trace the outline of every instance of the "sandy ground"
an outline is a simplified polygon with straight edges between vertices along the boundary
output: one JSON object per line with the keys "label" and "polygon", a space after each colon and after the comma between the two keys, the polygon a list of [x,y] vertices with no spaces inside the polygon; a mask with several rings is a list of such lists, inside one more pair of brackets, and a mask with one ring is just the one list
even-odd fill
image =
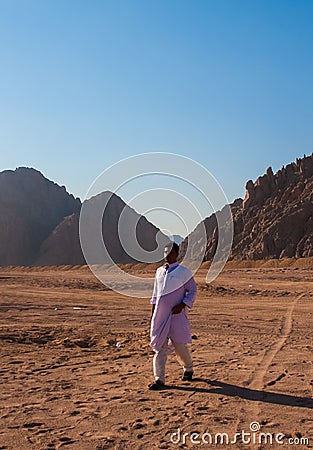
{"label": "sandy ground", "polygon": [[[174,355],[169,356],[167,367],[167,389],[155,393],[146,389],[152,378],[152,352],[149,346],[150,303],[148,299],[128,298],[107,289],[84,267],[36,268],[0,268],[1,410],[0,449],[52,449],[67,448],[75,450],[104,449],[245,448],[313,448],[313,319],[313,267],[281,267],[237,268],[234,263],[208,287],[205,282],[206,269],[202,269],[197,273],[198,295],[190,317],[193,334],[192,352],[195,365],[195,379],[192,383],[180,381],[182,371]],[[232,442],[236,432],[241,434],[236,443],[221,443],[218,433],[226,433]],[[270,433],[273,443],[255,444],[263,433]],[[279,432],[285,434],[284,446],[275,441]]]}

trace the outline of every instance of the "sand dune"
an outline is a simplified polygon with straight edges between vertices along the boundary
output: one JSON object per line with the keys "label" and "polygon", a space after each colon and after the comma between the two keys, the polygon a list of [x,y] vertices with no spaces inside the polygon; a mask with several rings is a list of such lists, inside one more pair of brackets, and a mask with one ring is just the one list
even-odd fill
{"label": "sand dune", "polygon": [[[190,433],[228,433],[231,439],[236,432],[249,431],[251,422],[258,422],[263,433],[283,433],[292,438],[309,438],[309,445],[289,445],[288,448],[313,448],[313,391],[313,344],[312,311],[313,281],[312,258],[304,260],[229,262],[221,275],[209,286],[205,284],[206,265],[202,266],[196,277],[200,292],[190,316],[193,333],[193,355],[195,363],[195,380],[191,383],[180,381],[181,370],[173,355],[169,357],[167,369],[167,389],[158,393],[146,390],[152,374],[152,353],[149,346],[150,300],[128,298],[107,289],[94,277],[87,266],[35,267],[12,267],[0,269],[1,309],[0,329],[1,349],[1,416],[0,449],[50,449],[69,448],[74,450],[200,448],[190,440]],[[224,443],[213,448],[282,448],[277,445],[246,445],[237,443],[228,446]],[[179,429],[186,434],[186,445],[172,443],[169,437]],[[144,276],[152,275],[154,268],[136,265],[127,268]]]}

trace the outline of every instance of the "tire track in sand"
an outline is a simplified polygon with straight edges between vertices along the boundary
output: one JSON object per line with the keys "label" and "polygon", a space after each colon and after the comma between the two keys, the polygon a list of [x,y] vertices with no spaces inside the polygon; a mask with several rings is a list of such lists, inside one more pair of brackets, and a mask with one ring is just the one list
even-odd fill
{"label": "tire track in sand", "polygon": [[[277,354],[283,347],[292,330],[293,316],[294,310],[297,304],[302,297],[312,294],[313,291],[303,293],[298,296],[292,301],[288,307],[284,317],[282,319],[279,337],[266,351],[261,359],[258,363],[254,371],[247,381],[243,385],[249,389],[260,391],[265,388],[264,378]],[[259,418],[261,410],[261,399],[260,401],[250,402],[248,404],[248,408],[242,408],[241,411],[244,417],[238,421],[237,430],[240,433],[247,421],[259,423]],[[254,447],[253,443],[250,448],[262,449],[262,445],[256,443]],[[240,444],[238,448],[242,448]]]}
{"label": "tire track in sand", "polygon": [[264,388],[264,378],[277,353],[281,350],[290,334],[292,330],[292,325],[293,313],[296,305],[301,298],[310,293],[305,292],[296,297],[293,301],[288,308],[285,316],[282,320],[282,324],[279,339],[273,344],[270,347],[265,353],[263,357],[256,367],[256,369],[248,381],[247,385],[250,389],[254,389],[259,390]]}

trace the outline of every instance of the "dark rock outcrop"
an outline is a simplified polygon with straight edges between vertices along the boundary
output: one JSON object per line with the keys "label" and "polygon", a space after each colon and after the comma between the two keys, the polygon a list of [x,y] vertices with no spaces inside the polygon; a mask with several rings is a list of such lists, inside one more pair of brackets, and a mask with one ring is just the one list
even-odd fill
{"label": "dark rock outcrop", "polygon": [[81,202],[66,191],[65,186],[61,187],[46,178],[38,171],[32,168],[20,167],[15,170],[6,170],[0,173],[0,266],[15,265],[31,265],[35,259],[42,243],[50,234],[53,230],[67,215],[76,213],[80,210]]}

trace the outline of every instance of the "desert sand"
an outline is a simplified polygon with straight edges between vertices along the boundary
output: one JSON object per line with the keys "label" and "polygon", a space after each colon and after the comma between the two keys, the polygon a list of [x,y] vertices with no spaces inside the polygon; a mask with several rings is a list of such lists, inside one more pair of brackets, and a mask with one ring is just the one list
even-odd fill
{"label": "desert sand", "polygon": [[[217,444],[192,443],[190,433],[199,433],[192,440],[202,439],[204,433],[227,433],[231,441],[236,433],[249,432],[251,422],[258,440],[259,433],[283,434],[297,442],[286,448],[313,448],[313,325],[313,264],[309,259],[307,264],[267,262],[260,264],[229,263],[217,279],[209,286],[205,284],[206,264],[197,272],[198,295],[190,316],[193,335],[192,353],[195,365],[195,379],[191,382],[180,381],[182,371],[174,355],[169,356],[167,366],[167,389],[158,392],[148,391],[147,386],[152,379],[152,352],[149,346],[150,299],[128,298],[105,288],[85,266],[42,267],[26,268],[18,267],[0,268],[1,310],[0,334],[1,340],[1,412],[0,449],[24,450],[69,448],[74,450],[208,448],[284,448],[279,444],[246,444],[242,442]],[[154,268],[144,267],[139,272],[144,275],[153,274]],[[178,430],[185,434],[185,445],[179,436]]]}

